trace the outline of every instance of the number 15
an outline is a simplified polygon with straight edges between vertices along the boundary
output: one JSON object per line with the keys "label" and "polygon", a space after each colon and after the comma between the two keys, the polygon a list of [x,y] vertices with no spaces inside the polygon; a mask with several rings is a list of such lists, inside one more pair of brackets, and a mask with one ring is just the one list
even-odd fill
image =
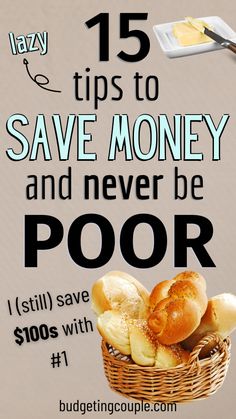
{"label": "number 15", "polygon": [[[120,38],[125,38],[134,37],[138,39],[140,43],[139,50],[134,54],[129,54],[121,50],[117,55],[121,60],[129,62],[137,62],[142,60],[148,55],[150,48],[150,41],[148,36],[145,32],[136,29],[130,30],[129,25],[131,20],[147,20],[148,13],[120,13]],[[86,22],[87,27],[90,28],[99,24],[99,61],[109,61],[109,13],[100,13]]]}

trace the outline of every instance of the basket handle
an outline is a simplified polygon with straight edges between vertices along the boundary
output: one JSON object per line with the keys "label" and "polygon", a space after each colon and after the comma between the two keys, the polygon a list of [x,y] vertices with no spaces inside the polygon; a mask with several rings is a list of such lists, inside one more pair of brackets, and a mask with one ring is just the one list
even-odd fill
{"label": "basket handle", "polygon": [[188,362],[191,367],[195,367],[196,365],[200,370],[199,357],[200,353],[203,348],[211,342],[211,344],[213,340],[216,344],[213,346],[218,346],[220,351],[220,352],[224,352],[225,346],[225,344],[223,340],[219,335],[215,333],[210,333],[212,334],[208,334],[202,338],[199,342],[193,349],[190,355],[189,361]]}

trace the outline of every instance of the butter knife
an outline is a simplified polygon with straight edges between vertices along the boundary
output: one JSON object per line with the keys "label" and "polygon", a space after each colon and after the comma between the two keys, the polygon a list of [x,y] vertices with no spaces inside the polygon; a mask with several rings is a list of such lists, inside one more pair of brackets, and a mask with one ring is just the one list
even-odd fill
{"label": "butter knife", "polygon": [[233,42],[229,40],[222,37],[216,33],[212,31],[205,27],[204,28],[204,34],[206,35],[222,46],[224,48],[226,48],[230,50],[236,54],[236,43]]}

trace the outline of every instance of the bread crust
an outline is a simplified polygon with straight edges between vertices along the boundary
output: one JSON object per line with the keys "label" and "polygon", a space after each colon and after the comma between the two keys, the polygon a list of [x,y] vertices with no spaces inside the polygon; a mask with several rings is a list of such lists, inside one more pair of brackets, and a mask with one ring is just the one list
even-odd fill
{"label": "bread crust", "polygon": [[201,284],[205,291],[206,289],[206,283],[205,279],[200,273],[192,271],[185,271],[180,273],[173,278],[175,281],[184,280],[190,280],[196,283],[196,282]]}

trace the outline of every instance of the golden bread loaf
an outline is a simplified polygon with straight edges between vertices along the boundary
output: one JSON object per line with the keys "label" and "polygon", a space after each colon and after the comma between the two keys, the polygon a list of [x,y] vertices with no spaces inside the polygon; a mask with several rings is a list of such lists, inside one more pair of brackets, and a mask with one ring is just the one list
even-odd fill
{"label": "golden bread loaf", "polygon": [[[224,293],[213,297],[209,299],[207,309],[204,315],[201,320],[199,327],[182,343],[183,347],[191,351],[196,345],[206,334],[211,333],[216,333],[223,339],[227,337],[236,327],[236,296],[232,294],[228,293]],[[213,344],[205,346],[201,352],[201,357],[206,357],[214,346],[214,342]]]}
{"label": "golden bread loaf", "polygon": [[157,338],[160,343],[166,345],[171,345],[180,342],[190,336],[199,325],[202,317],[205,312],[207,307],[206,284],[204,279],[199,273],[186,271],[178,275],[172,280],[162,282],[156,285],[152,291],[150,297],[150,308],[153,310],[148,319],[149,327],[157,334]]}
{"label": "golden bread loaf", "polygon": [[119,350],[119,352],[126,355],[130,355],[131,351],[130,347],[129,332],[128,325],[126,319],[124,315],[118,311],[110,310],[105,312],[98,317],[97,324],[97,328],[99,332],[105,341],[115,348]]}
{"label": "golden bread loaf", "polygon": [[92,308],[97,315],[99,315],[108,310],[117,310],[132,318],[147,318],[149,307],[149,296],[150,294],[147,290],[141,283],[131,276],[122,272],[115,271],[108,273],[94,283],[92,290]]}

